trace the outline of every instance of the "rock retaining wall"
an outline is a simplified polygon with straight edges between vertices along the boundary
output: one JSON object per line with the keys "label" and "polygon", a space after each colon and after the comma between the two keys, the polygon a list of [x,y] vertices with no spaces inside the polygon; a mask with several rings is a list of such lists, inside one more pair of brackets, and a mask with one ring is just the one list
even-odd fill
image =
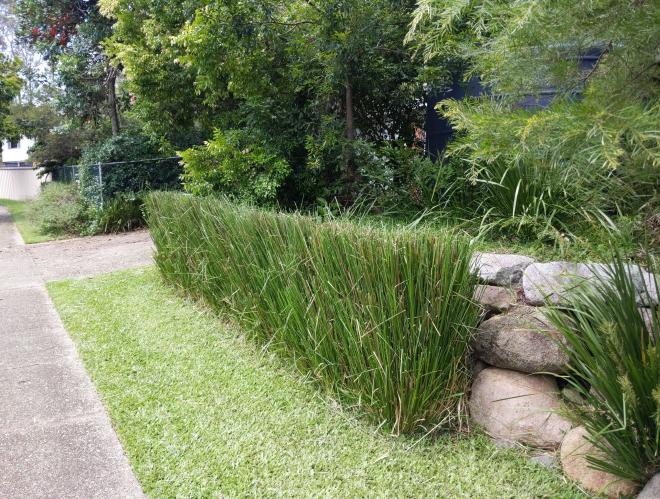
{"label": "rock retaining wall", "polygon": [[[584,463],[564,456],[573,455],[566,449],[576,445],[583,433],[581,428],[571,429],[571,423],[556,413],[563,403],[556,379],[548,373],[561,374],[567,370],[568,358],[557,343],[563,337],[546,319],[545,303],[566,304],[568,292],[577,286],[589,285],[589,281],[596,277],[607,278],[609,274],[607,265],[563,262],[540,263],[527,256],[486,253],[476,254],[471,266],[481,281],[476,297],[484,309],[484,317],[475,334],[473,345],[475,364],[475,375],[469,403],[472,419],[480,425],[496,440],[523,444],[552,451],[562,446],[562,464],[569,477],[579,480],[586,489],[615,496],[623,492],[630,494],[634,487],[611,476],[594,470],[576,472]],[[635,285],[640,313],[645,317],[650,315],[650,306],[657,306],[656,279],[638,266],[629,266]],[[562,445],[567,434],[569,439]]]}

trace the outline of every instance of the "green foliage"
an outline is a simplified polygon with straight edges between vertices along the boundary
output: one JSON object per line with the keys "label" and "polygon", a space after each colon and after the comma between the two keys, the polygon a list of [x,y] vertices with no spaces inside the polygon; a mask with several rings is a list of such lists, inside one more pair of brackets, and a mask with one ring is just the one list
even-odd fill
{"label": "green foliage", "polygon": [[64,236],[83,236],[101,233],[115,233],[133,230],[144,226],[143,205],[142,196],[129,193],[121,193],[104,203],[103,208],[99,208],[82,195],[79,186],[74,183],[49,182],[45,184],[39,197],[28,205],[28,212],[27,219],[38,228],[39,234],[32,239],[48,240],[53,237]]}
{"label": "green foliage", "polygon": [[279,188],[290,172],[290,167],[286,161],[265,147],[250,142],[248,137],[240,131],[223,132],[216,130],[213,139],[200,146],[189,149],[181,153],[184,166],[183,180],[185,189],[195,195],[208,195],[214,193],[221,193],[231,197],[261,204],[274,203]]}
{"label": "green foliage", "polygon": [[27,244],[38,243],[57,239],[57,236],[44,233],[31,215],[31,202],[0,199],[0,205],[4,206],[10,211],[12,219],[16,226],[23,240]]}
{"label": "green foliage", "polygon": [[113,35],[103,43],[106,52],[117,65],[121,64],[126,78],[124,83],[131,96],[130,114],[141,122],[149,135],[164,138],[176,148],[181,149],[200,143],[211,135],[216,114],[223,110],[205,101],[206,92],[196,82],[196,70],[181,63],[180,58],[186,53],[180,45],[172,43],[172,37],[177,35],[195,11],[207,3],[201,0],[168,1],[154,2],[150,0],[99,0],[101,12],[113,20]]}
{"label": "green foliage", "polygon": [[43,141],[45,137],[52,129],[60,124],[61,120],[54,108],[51,104],[38,104],[20,103],[14,102],[11,107],[11,118],[20,135],[32,138],[37,142]]}
{"label": "green foliage", "polygon": [[114,92],[116,72],[110,65],[102,47],[103,40],[111,33],[111,22],[99,14],[97,1],[62,0],[16,0],[16,9],[20,36],[45,57],[55,74],[57,84],[61,90],[58,96],[57,107],[69,118],[77,121],[78,126],[83,126],[89,123],[98,124],[115,111],[117,106],[109,103],[110,91]]}
{"label": "green foliage", "polygon": [[437,497],[440,490],[446,497],[558,497],[572,499],[589,497],[557,471],[531,462],[522,450],[496,447],[488,437],[477,433],[428,437],[389,435],[354,417],[351,411],[340,410],[334,402],[318,395],[307,379],[296,374],[292,366],[245,339],[242,331],[165,286],[157,272],[151,268],[105,274],[91,278],[48,283],[47,288],[87,370],[94,382],[141,487],[147,497],[243,497],[247,494],[259,497]]}
{"label": "green foliage", "polygon": [[77,235],[89,233],[89,226],[93,218],[93,211],[87,202],[80,195],[78,188],[75,184],[67,184],[56,182],[44,184],[41,194],[30,206],[30,217],[38,226],[43,233],[55,235]]}
{"label": "green foliage", "polygon": [[[468,160],[470,167],[469,175],[472,179],[487,178],[493,175],[493,164],[527,165],[557,184],[548,183],[546,187],[557,190],[566,189],[574,194],[580,192],[575,186],[592,191],[592,203],[585,205],[579,196],[565,196],[575,204],[602,209],[612,208],[615,200],[619,206],[629,211],[646,203],[657,204],[657,186],[660,181],[660,166],[658,145],[655,130],[660,107],[634,105],[623,108],[599,109],[586,95],[584,100],[577,102],[558,102],[549,108],[537,112],[516,110],[508,111],[501,103],[489,102],[478,103],[447,101],[442,102],[444,112],[458,132],[464,134],[450,146],[453,153]],[[627,188],[626,196],[612,194],[623,192],[624,183]],[[604,191],[610,191],[610,196],[603,196]],[[610,182],[602,182],[607,175]]]}
{"label": "green foliage", "polygon": [[[657,50],[660,8],[657,2],[642,1],[629,3],[605,0],[591,2],[555,1],[505,1],[421,0],[418,5],[408,40],[431,62],[445,64],[453,61],[466,77],[477,75],[490,93],[481,98],[443,102],[439,108],[459,133],[449,152],[466,163],[467,177],[474,181],[491,182],[501,176],[502,169],[533,171],[535,178],[520,186],[537,200],[528,204],[541,236],[550,228],[551,232],[560,233],[566,231],[566,223],[580,224],[584,211],[635,214],[639,210],[651,214],[657,211],[660,180],[660,145],[656,126],[660,119]],[[498,213],[502,225],[512,227],[528,223],[529,218],[501,209],[502,197],[491,192],[481,208],[492,215]],[[556,92],[552,104],[546,109],[521,110],[520,102],[533,103],[544,90]],[[592,69],[579,62],[585,55],[600,54]],[[571,221],[568,211],[577,206]]]}
{"label": "green foliage", "polygon": [[484,216],[484,221],[492,224],[490,228],[516,234],[527,239],[539,237],[552,241],[559,240],[571,231],[576,219],[583,217],[584,210],[595,206],[604,208],[610,203],[605,195],[609,183],[615,182],[604,177],[600,178],[601,187],[598,191],[596,183],[598,172],[592,172],[592,178],[588,179],[569,165],[563,168],[551,167],[542,167],[536,162],[504,165],[499,161],[488,166],[476,181],[481,184],[481,202],[487,211]]}
{"label": "green foliage", "polygon": [[155,192],[147,198],[147,218],[157,250],[156,262],[166,279],[196,297],[203,297],[213,308],[231,311],[263,343],[293,359],[303,372],[309,372],[326,387],[398,432],[454,423],[469,379],[465,364],[468,345],[480,312],[472,299],[476,280],[469,270],[471,250],[467,241],[452,234],[366,228],[339,222],[321,223],[304,216],[271,213],[233,205],[221,200]]}
{"label": "green foliage", "polygon": [[30,159],[46,173],[51,172],[59,166],[77,164],[84,148],[99,141],[105,140],[109,132],[101,128],[82,128],[68,124],[63,124],[55,127],[36,141],[30,152]]}
{"label": "green foliage", "polygon": [[143,213],[143,200],[141,196],[129,193],[120,193],[105,204],[98,214],[96,223],[100,231],[104,233],[114,233],[130,231],[141,227],[145,225]]}
{"label": "green foliage", "polygon": [[[96,198],[102,194],[103,200],[109,200],[121,193],[135,193],[152,189],[176,189],[180,187],[180,179],[181,169],[176,158],[164,160],[150,161],[171,152],[158,143],[134,130],[128,129],[119,134],[112,136],[106,140],[87,147],[83,152],[81,159],[81,187],[89,199]],[[102,187],[98,181],[98,175],[102,174]],[[127,162],[119,164],[106,164],[104,163]],[[99,163],[101,163],[101,173],[99,173]],[[97,191],[102,188],[102,193]]]}
{"label": "green foliage", "polygon": [[362,186],[361,199],[375,211],[387,213],[391,215],[416,213],[436,206],[441,202],[441,198],[451,186],[454,172],[450,165],[435,164],[418,149],[400,144],[391,144],[375,149],[368,144],[362,142],[354,149]]}
{"label": "green foliage", "polygon": [[0,54],[0,139],[16,135],[16,130],[12,123],[8,118],[10,111],[10,105],[19,92],[21,87],[21,81],[17,73],[18,67],[16,61],[7,59],[4,54]]}
{"label": "green foliage", "polygon": [[253,2],[149,1],[103,0],[103,12],[117,19],[116,33],[107,48],[126,70],[129,88],[135,93],[135,110],[153,132],[182,143],[183,138],[173,138],[178,130],[185,130],[185,136],[208,137],[213,129],[240,130],[255,138],[250,142],[264,144],[291,166],[291,177],[280,192],[280,202],[292,205],[340,195],[348,203],[359,190],[354,138],[380,145],[396,138],[411,145],[415,129],[423,123],[423,64],[412,60],[402,45],[413,1],[378,0],[373,2],[326,0],[320,2],[263,0]]}
{"label": "green foliage", "polygon": [[[55,105],[51,102],[40,104],[21,103],[15,102],[11,107],[11,120],[19,136],[27,136],[35,141],[29,152],[29,158],[39,169],[37,173],[40,177],[54,173],[57,168],[62,165],[76,163],[84,147],[106,136],[110,132],[102,127],[95,128],[75,126],[56,110]],[[56,173],[52,178],[57,181]]]}
{"label": "green foliage", "polygon": [[[646,323],[638,307],[634,283],[641,280],[621,258],[617,258],[612,268],[588,286],[578,287],[570,297],[571,307],[565,312],[554,309],[550,318],[567,340],[566,351],[570,358],[571,371],[567,381],[585,398],[586,405],[572,407],[572,417],[587,428],[590,440],[607,458],[587,456],[590,465],[642,485],[660,470],[660,349],[657,344],[660,337],[660,317],[657,306],[647,309]],[[657,304],[660,294],[657,287],[648,285],[646,289]]]}

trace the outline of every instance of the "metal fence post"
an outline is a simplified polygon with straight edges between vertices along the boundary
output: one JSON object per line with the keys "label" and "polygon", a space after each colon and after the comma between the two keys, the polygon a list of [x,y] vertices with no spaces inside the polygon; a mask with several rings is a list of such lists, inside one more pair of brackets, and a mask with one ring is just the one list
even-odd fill
{"label": "metal fence post", "polygon": [[100,206],[102,210],[103,208],[104,203],[103,194],[103,182],[102,167],[102,163],[99,162],[98,165],[99,184],[100,192]]}

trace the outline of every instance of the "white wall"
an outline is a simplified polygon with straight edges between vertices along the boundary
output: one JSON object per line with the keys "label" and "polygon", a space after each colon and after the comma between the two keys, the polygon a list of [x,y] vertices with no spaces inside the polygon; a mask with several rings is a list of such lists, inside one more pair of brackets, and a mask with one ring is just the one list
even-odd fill
{"label": "white wall", "polygon": [[33,199],[39,195],[42,183],[47,180],[46,176],[40,179],[36,174],[38,172],[30,168],[0,168],[0,198],[19,201],[23,201]]}
{"label": "white wall", "polygon": [[34,140],[24,137],[23,136],[20,140],[17,148],[10,148],[10,142],[6,140],[2,142],[2,162],[27,162],[28,158],[28,149],[34,144]]}

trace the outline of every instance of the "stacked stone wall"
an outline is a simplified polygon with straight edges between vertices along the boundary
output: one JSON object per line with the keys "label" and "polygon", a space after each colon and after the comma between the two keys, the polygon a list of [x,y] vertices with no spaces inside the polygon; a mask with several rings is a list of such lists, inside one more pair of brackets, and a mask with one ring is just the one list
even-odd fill
{"label": "stacked stone wall", "polygon": [[[561,465],[569,477],[580,482],[586,489],[615,497],[621,494],[629,495],[637,491],[635,485],[588,467],[585,456],[591,448],[585,437],[586,431],[581,427],[573,428],[570,422],[560,415],[563,402],[580,396],[569,388],[561,389],[555,376],[567,373],[568,358],[560,344],[564,339],[547,318],[547,304],[569,305],[569,292],[577,286],[588,286],[591,279],[609,277],[609,270],[606,264],[559,262],[542,263],[523,255],[479,253],[471,265],[481,281],[475,294],[483,309],[483,317],[473,339],[474,377],[469,403],[471,417],[494,439],[505,444],[522,444],[548,452],[542,462],[553,463],[553,452],[560,448]],[[649,319],[652,307],[657,305],[656,279],[637,265],[627,268],[634,280],[640,314]]]}

